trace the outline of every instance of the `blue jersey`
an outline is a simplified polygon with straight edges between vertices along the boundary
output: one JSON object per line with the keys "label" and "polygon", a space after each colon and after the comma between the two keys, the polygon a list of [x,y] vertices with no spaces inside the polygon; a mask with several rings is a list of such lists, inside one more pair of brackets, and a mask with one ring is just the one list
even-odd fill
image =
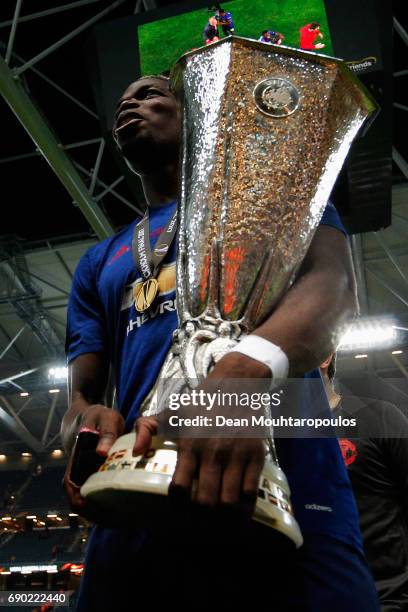
{"label": "blue jersey", "polygon": [[[126,421],[126,431],[131,431],[142,401],[150,390],[159,373],[165,357],[171,345],[173,332],[178,324],[175,299],[175,287],[176,269],[175,265],[176,239],[172,244],[163,262],[158,278],[160,293],[154,305],[145,313],[136,312],[133,291],[142,281],[141,274],[135,267],[132,255],[132,241],[135,224],[141,219],[136,221],[114,236],[99,243],[87,251],[80,261],[74,276],[68,308],[68,315],[66,349],[69,362],[81,354],[103,352],[111,360],[115,373],[118,406]],[[153,209],[150,214],[150,238],[152,247],[174,211],[176,203]]]}
{"label": "blue jersey", "polygon": [[[136,269],[132,256],[132,237],[136,221],[116,235],[92,247],[82,258],[75,272],[69,304],[66,348],[69,363],[81,354],[103,352],[113,363],[116,378],[118,408],[126,419],[126,431],[132,430],[142,402],[157,378],[172,341],[172,334],[178,324],[175,300],[175,270],[176,239],[165,257],[158,279],[160,293],[153,306],[145,313],[138,313],[134,306],[134,290],[142,280],[140,272]],[[289,481],[295,514],[303,532],[328,534],[361,548],[361,542],[355,503],[337,439],[333,438],[316,439],[277,439],[279,461]],[[152,247],[173,213],[176,203],[152,209],[150,213],[150,236]],[[344,231],[335,208],[328,203],[320,223]],[[307,375],[312,378],[318,378],[321,384],[319,371]],[[324,396],[324,409],[329,417],[329,408]]]}
{"label": "blue jersey", "polygon": [[216,16],[217,21],[219,21],[220,25],[227,26],[231,29],[234,29],[234,24],[231,12],[226,12],[222,15],[221,16],[218,12]]}
{"label": "blue jersey", "polygon": [[257,41],[265,43],[270,44],[277,44],[277,42],[281,39],[281,35],[277,32],[271,31],[269,31],[270,36],[269,40],[262,35]]}

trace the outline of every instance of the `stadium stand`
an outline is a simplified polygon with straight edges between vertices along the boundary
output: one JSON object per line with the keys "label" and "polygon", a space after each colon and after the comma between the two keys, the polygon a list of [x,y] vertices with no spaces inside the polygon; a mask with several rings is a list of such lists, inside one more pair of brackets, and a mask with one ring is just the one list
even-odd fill
{"label": "stadium stand", "polygon": [[30,473],[26,471],[14,470],[16,471],[0,471],[0,509],[6,509],[11,506],[15,505],[10,497],[14,495],[15,499],[17,498],[17,494],[20,489],[30,477]]}
{"label": "stadium stand", "polygon": [[62,481],[65,470],[63,467],[53,467],[51,468],[46,468],[39,474],[33,474],[29,484],[23,493],[22,497],[18,502],[18,508],[24,508],[31,509],[48,507],[50,509],[67,509],[69,506],[62,487]]}
{"label": "stadium stand", "polygon": [[[73,562],[81,560],[83,555],[80,544],[81,530],[68,528],[63,529],[35,530],[31,532],[16,532],[10,540],[8,540],[0,550],[0,563],[6,564],[13,563],[17,565],[25,563],[50,563],[53,561],[62,562]],[[76,547],[72,545],[76,543]]]}
{"label": "stadium stand", "polygon": [[[87,527],[82,524],[78,526],[78,520],[68,516],[70,509],[62,485],[65,467],[60,466],[31,470],[0,471],[0,517],[5,517],[0,523],[0,567],[18,566],[56,563],[60,566],[65,563],[79,563],[83,560]],[[25,518],[31,515],[38,517],[35,521]],[[58,519],[52,519],[49,514],[59,515]],[[12,517],[8,521],[5,516]]]}

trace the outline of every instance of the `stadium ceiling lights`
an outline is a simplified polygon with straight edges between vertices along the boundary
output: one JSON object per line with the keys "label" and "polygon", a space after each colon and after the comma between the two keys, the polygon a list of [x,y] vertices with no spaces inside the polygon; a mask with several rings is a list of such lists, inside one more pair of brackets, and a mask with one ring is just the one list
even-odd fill
{"label": "stadium ceiling lights", "polygon": [[65,366],[55,366],[57,367],[53,367],[49,368],[48,373],[48,379],[52,382],[54,383],[59,382],[66,382],[68,377],[68,368]]}
{"label": "stadium ceiling lights", "polygon": [[400,339],[400,332],[395,320],[384,317],[365,317],[357,320],[350,324],[344,331],[341,338],[338,350],[345,353],[358,351],[364,353],[373,350],[380,350],[389,349],[399,343]]}

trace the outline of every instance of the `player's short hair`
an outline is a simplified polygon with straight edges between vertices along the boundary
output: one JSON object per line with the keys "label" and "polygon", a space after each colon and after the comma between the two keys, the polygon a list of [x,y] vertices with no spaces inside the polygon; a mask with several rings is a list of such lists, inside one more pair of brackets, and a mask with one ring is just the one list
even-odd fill
{"label": "player's short hair", "polygon": [[327,369],[327,374],[330,381],[333,382],[336,372],[336,360],[337,358],[336,353],[333,353],[332,358],[329,365]]}
{"label": "player's short hair", "polygon": [[226,12],[225,9],[224,9],[220,7],[219,6],[218,11],[221,13],[225,13]]}
{"label": "player's short hair", "polygon": [[269,30],[265,30],[263,31],[262,32],[263,37],[264,35],[269,33]]}
{"label": "player's short hair", "polygon": [[168,85],[170,80],[169,77],[164,74],[154,74],[152,75],[144,75],[138,78],[135,82],[137,82],[146,79],[157,79],[162,80],[168,83]]}
{"label": "player's short hair", "polygon": [[317,22],[312,22],[310,25],[310,29],[315,29],[320,27],[320,24]]}

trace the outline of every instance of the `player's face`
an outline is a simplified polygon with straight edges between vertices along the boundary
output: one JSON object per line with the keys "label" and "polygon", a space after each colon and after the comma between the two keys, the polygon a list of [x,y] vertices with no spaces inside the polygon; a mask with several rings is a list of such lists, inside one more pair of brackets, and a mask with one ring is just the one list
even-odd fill
{"label": "player's face", "polygon": [[147,155],[151,149],[178,147],[180,139],[180,115],[177,103],[166,82],[161,79],[149,78],[134,82],[125,91],[118,103],[115,115],[113,129],[113,136],[124,156],[130,161],[140,156]]}

